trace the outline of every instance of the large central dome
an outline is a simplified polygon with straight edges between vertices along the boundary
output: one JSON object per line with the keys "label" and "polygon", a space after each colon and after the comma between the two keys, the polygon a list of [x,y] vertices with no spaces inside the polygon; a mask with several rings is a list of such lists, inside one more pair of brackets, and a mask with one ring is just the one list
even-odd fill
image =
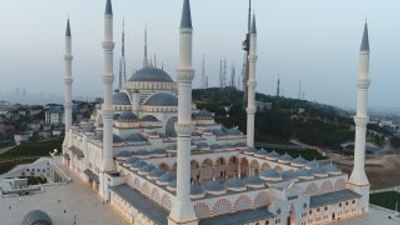
{"label": "large central dome", "polygon": [[129,81],[136,82],[173,82],[172,78],[163,70],[153,67],[147,67],[137,71],[130,77]]}

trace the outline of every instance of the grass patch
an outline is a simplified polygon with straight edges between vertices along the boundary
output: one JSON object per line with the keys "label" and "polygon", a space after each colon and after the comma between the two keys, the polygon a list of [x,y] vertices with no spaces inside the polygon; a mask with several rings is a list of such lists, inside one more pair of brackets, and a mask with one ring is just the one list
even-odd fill
{"label": "grass patch", "polygon": [[22,164],[31,163],[38,159],[36,158],[31,158],[27,159],[20,159],[10,160],[2,162],[0,162],[0,174],[1,174],[5,173],[9,171],[16,166]]}
{"label": "grass patch", "polygon": [[30,142],[23,143],[6,152],[0,155],[0,161],[2,161],[12,159],[17,159],[23,157],[34,157],[49,156],[49,152],[50,152],[54,149],[58,149],[60,152],[62,148],[62,144],[64,137],[56,137],[46,140],[45,140]]}
{"label": "grass patch", "polygon": [[[400,203],[400,193],[393,191],[388,191],[390,192],[385,192],[373,194],[370,195],[370,203],[389,209],[394,210],[396,210],[396,206],[396,202]],[[398,211],[400,211],[399,209],[400,207],[400,204],[397,210]]]}

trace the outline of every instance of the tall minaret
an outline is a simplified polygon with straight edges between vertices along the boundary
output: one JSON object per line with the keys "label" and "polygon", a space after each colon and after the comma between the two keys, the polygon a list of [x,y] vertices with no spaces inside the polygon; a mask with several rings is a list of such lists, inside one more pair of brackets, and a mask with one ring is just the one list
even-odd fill
{"label": "tall minaret", "polygon": [[248,90],[248,105],[246,109],[247,113],[247,145],[250,147],[254,147],[255,120],[254,122],[256,109],[255,101],[255,97],[256,77],[256,69],[257,53],[256,55],[257,49],[257,36],[256,25],[255,14],[253,16],[252,26],[250,32],[250,46],[248,59],[249,63],[249,75],[247,84]]}
{"label": "tall minaret", "polygon": [[104,56],[104,73],[103,77],[104,89],[104,102],[102,106],[103,118],[103,152],[102,167],[101,169],[103,173],[114,170],[113,161],[113,135],[112,131],[113,127],[113,83],[114,79],[113,68],[113,50],[115,45],[113,41],[113,16],[112,9],[111,0],[107,0],[105,15],[104,28],[104,40],[103,44]]}
{"label": "tall minaret", "polygon": [[178,120],[175,126],[177,134],[177,183],[176,200],[173,204],[171,212],[168,218],[169,222],[169,225],[183,224],[192,225],[197,224],[197,220],[191,200],[190,195],[190,183],[191,169],[190,165],[191,157],[191,135],[193,130],[193,126],[191,116],[192,110],[192,83],[194,76],[194,70],[192,66],[192,24],[190,6],[189,0],[184,0],[180,29],[179,52],[179,66],[176,72],[177,74],[178,98]]}
{"label": "tall minaret", "polygon": [[123,86],[127,79],[126,71],[126,67],[125,50],[125,24],[123,19],[122,32],[121,49],[121,55],[119,67],[119,82],[118,86],[119,90],[122,90]]}
{"label": "tall minaret", "polygon": [[366,140],[366,133],[367,125],[369,118],[367,112],[368,92],[368,88],[370,84],[369,73],[369,47],[368,32],[367,21],[364,27],[364,31],[361,44],[360,53],[359,72],[357,82],[357,110],[356,115],[354,119],[356,127],[355,134],[354,164],[353,170],[348,182],[350,187],[351,188],[358,192],[363,196],[362,199],[363,210],[368,212],[369,190],[369,182],[365,172],[365,162]]}
{"label": "tall minaret", "polygon": [[72,74],[72,62],[73,58],[72,53],[72,44],[71,35],[70,22],[68,17],[67,24],[65,38],[65,53],[64,57],[65,63],[65,77],[64,81],[65,85],[65,100],[64,104],[65,112],[65,133],[66,133],[70,130],[72,123],[72,85],[73,81]]}
{"label": "tall minaret", "polygon": [[143,68],[145,68],[149,66],[148,63],[149,65],[148,58],[148,54],[147,39],[147,25],[146,23],[144,34],[144,53],[143,64]]}

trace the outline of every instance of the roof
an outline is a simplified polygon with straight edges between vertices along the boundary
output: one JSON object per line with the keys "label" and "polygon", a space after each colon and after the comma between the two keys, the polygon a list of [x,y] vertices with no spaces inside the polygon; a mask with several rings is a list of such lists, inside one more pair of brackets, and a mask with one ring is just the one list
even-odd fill
{"label": "roof", "polygon": [[192,28],[191,12],[190,7],[190,1],[188,0],[184,0],[184,2],[182,12],[181,23],[180,28]]}
{"label": "roof", "polygon": [[53,221],[52,220],[47,213],[44,212],[40,210],[35,210],[31,211],[25,216],[23,220],[22,225],[31,225],[36,224],[49,225],[53,225]]}
{"label": "roof", "polygon": [[117,92],[113,94],[113,104],[116,105],[131,105],[129,98],[127,94],[123,92]]}
{"label": "roof", "polygon": [[112,9],[112,5],[111,0],[107,0],[106,6],[105,15],[113,15]]}
{"label": "roof", "polygon": [[83,152],[81,152],[83,151],[73,146],[69,148],[72,152],[80,158],[83,158],[84,156]]}
{"label": "roof", "polygon": [[139,70],[134,73],[129,79],[129,81],[134,82],[174,82],[168,73],[167,73],[163,70],[159,69],[155,67],[146,67],[144,68]]}
{"label": "roof", "polygon": [[218,224],[219,225],[240,225],[258,221],[265,219],[273,218],[276,216],[270,212],[265,207],[261,208],[245,210],[229,214],[226,214],[218,216],[200,220],[198,224],[199,225],[214,225]]}
{"label": "roof", "polygon": [[343,201],[355,199],[363,197],[359,194],[354,192],[354,191],[347,189],[344,190],[338,191],[320,195],[310,197],[310,207],[315,207],[338,203]]}
{"label": "roof", "polygon": [[362,41],[360,49],[360,51],[369,51],[369,42],[368,31],[368,27],[367,23],[365,23],[364,28],[363,34]]}
{"label": "roof", "polygon": [[67,21],[66,35],[64,36],[68,37],[71,37],[71,35],[70,22],[69,17]]}
{"label": "roof", "polygon": [[137,209],[147,217],[149,218],[158,225],[167,225],[168,221],[167,219],[169,212],[161,207],[153,201],[149,199],[136,190],[131,188],[125,184],[120,185],[116,186],[110,188],[113,192],[126,201],[131,205]]}
{"label": "roof", "polygon": [[164,93],[160,93],[153,95],[146,101],[145,105],[152,106],[178,106],[178,98],[175,96],[170,94]]}
{"label": "roof", "polygon": [[98,183],[99,183],[99,176],[91,171],[90,169],[87,169],[83,171],[84,174],[88,176],[88,178],[89,178]]}
{"label": "roof", "polygon": [[118,117],[118,121],[121,122],[134,122],[132,121],[137,120],[137,116],[132,112],[130,111],[126,111],[124,112]]}

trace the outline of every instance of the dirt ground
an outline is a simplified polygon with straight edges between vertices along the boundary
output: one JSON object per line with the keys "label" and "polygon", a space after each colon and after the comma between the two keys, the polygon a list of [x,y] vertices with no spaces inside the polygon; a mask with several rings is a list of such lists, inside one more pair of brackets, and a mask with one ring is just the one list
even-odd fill
{"label": "dirt ground", "polygon": [[[376,156],[373,158],[368,158],[366,161],[366,171],[372,190],[392,187],[400,185],[400,156],[391,154],[391,155]],[[333,161],[340,166],[343,171],[350,174],[352,170],[353,166],[353,158],[345,157],[335,154],[328,154],[328,157]]]}

